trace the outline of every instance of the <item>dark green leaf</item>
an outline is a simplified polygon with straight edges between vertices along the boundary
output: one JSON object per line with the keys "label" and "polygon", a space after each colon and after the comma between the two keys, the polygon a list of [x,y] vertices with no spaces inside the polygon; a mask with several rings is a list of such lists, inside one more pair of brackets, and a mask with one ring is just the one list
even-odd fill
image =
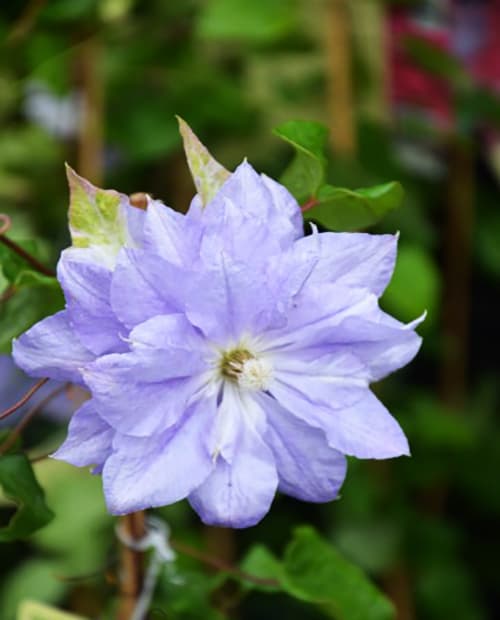
{"label": "dark green leaf", "polygon": [[410,56],[425,70],[439,77],[449,79],[458,86],[466,84],[470,81],[459,60],[454,56],[445,50],[435,44],[416,36],[409,36],[405,38],[405,47]]}
{"label": "dark green leaf", "polygon": [[[5,278],[13,283],[21,272],[29,267],[29,266],[25,259],[21,257],[8,247],[3,244],[0,244],[0,266],[5,277]],[[33,240],[23,240],[21,241],[16,241],[17,244],[29,253],[36,256],[37,248],[37,243]]]}
{"label": "dark green leaf", "polygon": [[404,192],[401,185],[397,182],[390,182],[384,184],[364,189],[353,190],[326,185],[320,188],[317,196],[319,204],[305,212],[304,216],[308,220],[314,220],[329,230],[350,231],[364,228],[374,225],[388,213],[399,206],[403,200]]}
{"label": "dark green leaf", "polygon": [[288,121],[274,129],[275,134],[293,146],[296,150],[295,158],[282,176],[281,181],[301,204],[316,195],[324,179],[326,160],[324,153],[328,132],[326,128],[320,123],[307,121]]}
{"label": "dark green leaf", "polygon": [[52,519],[54,515],[46,505],[43,492],[34,475],[31,465],[24,454],[8,454],[0,457],[0,482],[5,494],[17,504],[17,510],[7,526],[0,529],[0,542],[5,542],[27,537],[35,531],[47,525]]}
{"label": "dark green leaf", "polygon": [[330,543],[324,540],[310,527],[301,527],[296,530],[294,539],[286,549],[283,566],[285,573],[284,587],[289,593],[302,600],[318,604],[330,615],[338,620],[389,620],[394,618],[394,609],[388,599],[371,583],[360,569],[343,558]]}

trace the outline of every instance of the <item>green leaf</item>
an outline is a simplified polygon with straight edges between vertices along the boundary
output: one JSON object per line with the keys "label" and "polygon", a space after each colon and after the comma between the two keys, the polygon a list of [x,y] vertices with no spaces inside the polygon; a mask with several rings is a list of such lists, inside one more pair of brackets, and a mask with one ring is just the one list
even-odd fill
{"label": "green leaf", "polygon": [[456,86],[467,85],[471,80],[457,58],[437,45],[417,36],[406,36],[404,42],[405,48],[411,57],[425,70],[439,77],[451,80]]}
{"label": "green leaf", "polygon": [[252,43],[265,43],[278,40],[293,30],[296,23],[296,14],[294,10],[294,0],[236,0],[212,0],[206,4],[198,23],[198,32],[202,37],[220,39],[232,39],[245,40]]}
{"label": "green leaf", "polygon": [[279,561],[273,554],[260,544],[252,548],[241,564],[242,571],[263,579],[272,579],[278,582],[276,586],[252,582],[241,577],[242,584],[246,587],[271,592],[282,591],[299,600],[317,605],[329,616],[339,620],[390,620],[395,617],[392,605],[377,589],[359,568],[341,556],[331,544],[323,539],[310,527],[301,527],[295,531],[293,540],[286,548],[283,561]]}
{"label": "green leaf", "polygon": [[20,604],[17,620],[86,620],[81,616],[70,613],[61,611],[51,606],[50,607],[44,604],[34,601],[26,600]]}
{"label": "green leaf", "polygon": [[[49,278],[50,286],[46,282],[41,286],[24,286],[24,278],[36,278],[29,272],[25,272],[21,276],[21,286],[9,300],[0,304],[0,353],[10,353],[12,339],[18,336],[38,321],[45,317],[58,311],[64,307],[64,299],[59,286]],[[43,279],[44,275],[39,277]]]}
{"label": "green leaf", "polygon": [[117,254],[129,239],[127,218],[126,211],[127,197],[113,190],[104,190],[96,187],[79,175],[66,164],[66,169],[70,190],[69,223],[74,248],[87,248],[96,252],[103,263],[113,267]]}
{"label": "green leaf", "polygon": [[19,606],[28,598],[51,604],[56,604],[61,600],[68,588],[68,584],[56,577],[57,571],[57,565],[54,559],[45,558],[41,559],[37,558],[28,560],[12,568],[2,580],[0,588],[0,607],[2,614],[2,620],[18,620]]}
{"label": "green leaf", "polygon": [[47,525],[52,519],[54,515],[46,505],[43,491],[35,477],[31,465],[24,454],[8,454],[0,457],[0,482],[5,494],[17,504],[17,510],[6,527],[0,528],[0,542],[5,542],[27,537],[35,531]]}
{"label": "green leaf", "polygon": [[326,185],[322,186],[317,195],[318,204],[305,212],[304,216],[306,220],[312,220],[316,221],[327,229],[339,231],[351,231],[373,226],[389,212],[400,206],[404,196],[404,192],[401,185],[397,182],[391,182],[369,188],[353,190]]}
{"label": "green leaf", "polygon": [[249,551],[243,560],[240,566],[242,571],[262,579],[271,580],[275,580],[280,584],[275,586],[266,584],[258,585],[254,583],[245,583],[252,587],[271,592],[281,591],[283,588],[281,582],[284,576],[282,564],[264,545],[255,545]]}
{"label": "green leaf", "polygon": [[[5,277],[8,281],[14,283],[16,279],[22,271],[29,269],[29,265],[25,259],[20,256],[10,248],[4,244],[0,244],[0,266]],[[16,243],[22,248],[32,255],[37,256],[37,243],[33,240],[16,240]]]}
{"label": "green leaf", "polygon": [[302,600],[320,605],[326,613],[339,620],[389,620],[394,618],[394,609],[388,599],[371,583],[360,569],[343,558],[330,543],[324,540],[311,528],[306,526],[296,529],[293,540],[286,550],[283,565],[285,573],[284,587],[289,593]]}
{"label": "green leaf", "polygon": [[60,290],[60,286],[56,277],[48,276],[33,270],[24,270],[19,273],[14,281],[14,286],[18,289],[25,287],[41,286],[45,287],[49,287],[55,290]]}
{"label": "green leaf", "polygon": [[281,177],[281,181],[301,204],[310,198],[315,197],[324,179],[326,164],[326,159],[324,153],[328,132],[326,128],[320,123],[309,121],[290,121],[280,125],[273,130],[275,134],[293,146],[296,150],[295,158]]}
{"label": "green leaf", "polygon": [[229,178],[230,174],[225,168],[214,159],[210,153],[197,137],[186,122],[182,118],[178,117],[180,133],[183,139],[184,148],[189,167],[193,178],[194,183],[204,206],[214,197],[225,182]]}

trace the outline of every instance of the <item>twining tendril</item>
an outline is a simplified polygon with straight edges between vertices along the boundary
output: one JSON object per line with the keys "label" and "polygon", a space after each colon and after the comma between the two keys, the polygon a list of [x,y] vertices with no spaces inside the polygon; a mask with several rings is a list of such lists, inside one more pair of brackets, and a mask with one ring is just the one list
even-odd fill
{"label": "twining tendril", "polygon": [[0,235],[4,234],[10,229],[11,225],[11,221],[10,217],[6,214],[0,213]]}
{"label": "twining tendril", "polygon": [[15,253],[26,261],[33,269],[46,276],[55,277],[55,272],[41,263],[40,261],[11,239],[5,236],[5,233],[8,232],[11,227],[11,218],[6,214],[0,213],[0,242],[2,243]]}
{"label": "twining tendril", "polygon": [[30,409],[26,414],[14,428],[0,447],[0,455],[5,454],[15,443],[17,439],[25,428],[38,413],[53,399],[67,389],[68,384],[65,384],[53,390],[44,398]]}
{"label": "twining tendril", "polygon": [[13,405],[7,409],[0,413],[0,420],[2,420],[14,413],[30,400],[31,398],[49,379],[45,378],[40,380],[36,383],[26,392],[22,398]]}

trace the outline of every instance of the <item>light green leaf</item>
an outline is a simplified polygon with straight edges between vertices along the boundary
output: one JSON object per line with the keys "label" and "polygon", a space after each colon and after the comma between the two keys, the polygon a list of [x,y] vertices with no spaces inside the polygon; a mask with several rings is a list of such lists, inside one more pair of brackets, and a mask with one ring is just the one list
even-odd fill
{"label": "light green leaf", "polygon": [[322,124],[310,121],[290,121],[280,125],[273,130],[275,134],[293,146],[296,150],[295,158],[282,176],[281,181],[301,204],[310,198],[315,197],[324,179],[326,160],[324,153],[328,132]]}
{"label": "light green leaf", "polygon": [[2,620],[18,620],[19,606],[28,598],[51,604],[55,604],[61,600],[68,588],[68,584],[57,578],[57,566],[54,559],[45,558],[41,559],[29,559],[22,563],[13,567],[3,579],[0,585],[0,607]]}
{"label": "light green leaf", "polygon": [[353,190],[326,185],[322,186],[317,195],[318,204],[304,213],[305,220],[314,220],[329,230],[344,231],[351,231],[365,228],[374,225],[388,213],[401,205],[405,193],[398,182],[390,182],[369,188]]}
{"label": "light green leaf", "polygon": [[323,539],[310,527],[300,527],[295,532],[294,538],[286,550],[283,565],[285,573],[284,587],[289,593],[302,600],[320,605],[327,614],[338,620],[389,620],[394,618],[394,609],[388,599],[372,584],[361,570],[341,556],[331,544]]}
{"label": "light green leaf", "polygon": [[0,542],[5,542],[27,537],[35,531],[47,525],[52,519],[54,515],[45,502],[44,493],[34,475],[31,465],[24,454],[8,454],[0,457],[0,483],[6,496],[13,500],[17,506],[17,511],[6,526],[0,529]]}
{"label": "light green leaf", "polygon": [[61,611],[53,607],[34,601],[26,600],[20,604],[17,620],[86,620],[81,616],[70,613]]}
{"label": "light green leaf", "polygon": [[181,118],[177,116],[180,132],[183,139],[184,148],[188,164],[197,190],[200,196],[203,206],[207,205],[217,193],[230,175],[229,171],[216,161],[207,149],[200,141],[185,121]]}
{"label": "light green leaf", "polygon": [[94,186],[66,165],[66,169],[70,190],[69,223],[74,248],[86,248],[94,250],[104,264],[112,267],[119,251],[129,239],[126,211],[127,197],[113,190],[104,190]]}
{"label": "light green leaf", "polygon": [[234,39],[247,41],[253,43],[265,43],[278,40],[293,30],[296,22],[295,0],[224,0],[212,0],[206,4],[198,23],[198,32],[202,37],[218,39]]}

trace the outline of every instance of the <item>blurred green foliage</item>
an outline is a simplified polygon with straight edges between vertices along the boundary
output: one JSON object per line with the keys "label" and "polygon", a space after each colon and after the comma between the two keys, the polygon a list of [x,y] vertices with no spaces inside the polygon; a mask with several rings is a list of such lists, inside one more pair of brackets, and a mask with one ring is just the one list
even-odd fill
{"label": "blurred green foliage", "polygon": [[[14,0],[0,7],[0,208],[13,218],[12,239],[27,240],[41,262],[54,266],[59,250],[68,245],[67,218],[68,197],[63,162],[67,159],[78,172],[82,143],[96,136],[81,136],[75,126],[62,130],[63,109],[69,105],[75,121],[86,95],[81,67],[87,39],[96,40],[101,55],[95,70],[102,77],[105,185],[124,192],[147,191],[179,209],[186,209],[194,192],[182,154],[175,116],[182,115],[229,170],[245,156],[258,168],[277,178],[300,158],[308,189],[301,201],[317,195],[323,203],[308,214],[323,227],[344,228],[343,212],[359,209],[358,227],[372,226],[371,212],[379,208],[388,215],[372,230],[401,233],[399,263],[382,303],[401,320],[410,321],[427,309],[422,353],[413,365],[375,388],[409,435],[413,458],[381,463],[352,462],[340,502],[318,507],[278,496],[272,511],[260,525],[236,536],[235,562],[244,557],[243,569],[264,577],[279,578],[286,564],[307,556],[322,563],[308,581],[295,585],[301,596],[285,596],[279,587],[256,587],[226,574],[214,575],[198,562],[182,556],[160,576],[152,617],[223,618],[237,610],[243,620],[279,615],[292,619],[324,618],[321,606],[303,603],[318,598],[333,617],[347,618],[342,601],[353,583],[361,601],[375,599],[372,617],[362,607],[357,618],[390,617],[390,609],[384,601],[350,564],[355,563],[399,605],[425,620],[482,620],[500,615],[499,537],[500,495],[496,490],[500,459],[498,351],[493,338],[499,309],[500,235],[498,176],[472,130],[479,117],[498,122],[497,98],[472,87],[449,59],[415,43],[410,51],[424,66],[458,84],[459,130],[469,132],[476,182],[471,294],[459,303],[470,304],[467,399],[461,409],[444,403],[440,388],[445,346],[442,306],[447,287],[444,256],[449,225],[444,206],[450,178],[445,157],[440,174],[427,177],[404,166],[395,145],[393,128],[357,114],[358,151],[356,160],[331,155],[321,128],[312,136],[298,134],[293,118],[329,124],[326,86],[328,69],[323,40],[324,4],[318,0],[187,0],[183,2],[118,0],[53,0],[39,3]],[[57,463],[43,462],[35,470],[56,518],[29,541],[5,544],[0,559],[0,614],[3,620],[13,620],[19,603],[27,596],[90,616],[113,617],[114,586],[105,577],[117,564],[111,520],[104,510],[99,479]],[[0,348],[8,352],[11,338],[63,305],[60,292],[53,280],[35,275],[28,265],[13,260],[0,245],[3,294],[12,286],[20,289],[0,307]],[[203,545],[201,527],[185,504],[158,511],[171,524],[175,538]],[[56,424],[40,421],[33,423],[24,445],[57,445],[61,431]],[[342,210],[337,221],[327,202],[334,195]],[[6,501],[0,510],[5,523],[12,514],[12,505]],[[305,522],[314,524],[323,538],[306,529],[293,530]],[[360,79],[369,79],[369,68],[361,66]],[[376,193],[354,189],[380,186]],[[422,136],[413,134],[408,138],[419,144]]]}

